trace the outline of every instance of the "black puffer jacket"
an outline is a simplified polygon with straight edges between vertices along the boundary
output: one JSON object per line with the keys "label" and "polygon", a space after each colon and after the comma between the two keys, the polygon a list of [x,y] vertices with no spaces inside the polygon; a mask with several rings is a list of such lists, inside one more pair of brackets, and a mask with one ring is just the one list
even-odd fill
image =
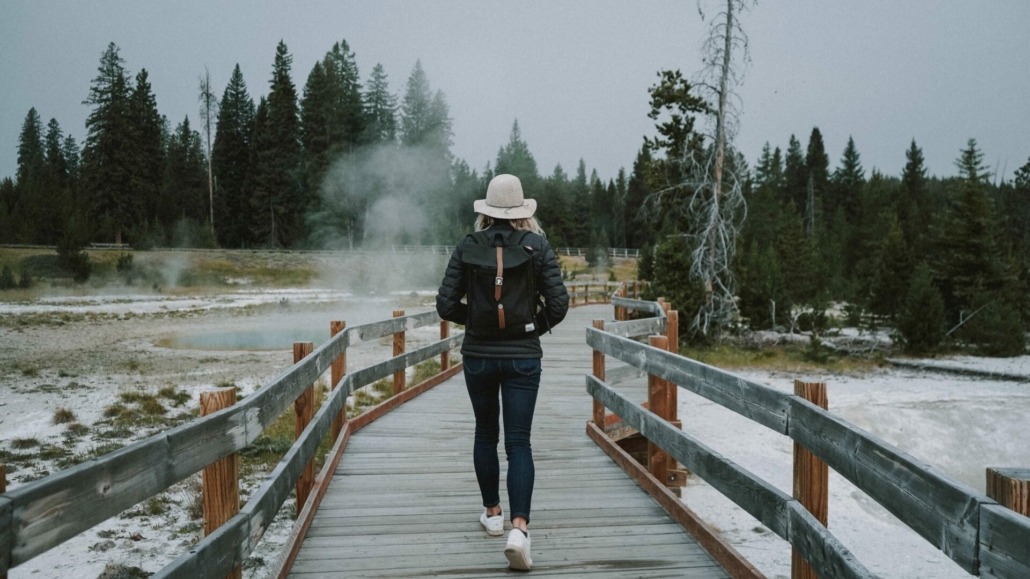
{"label": "black puffer jacket", "polygon": [[[559,263],[547,240],[537,234],[528,233],[521,242],[532,247],[537,290],[545,300],[544,310],[537,316],[545,316],[536,324],[538,333],[546,331],[547,327],[554,327],[563,320],[568,310],[569,298],[561,276]],[[501,338],[477,336],[467,332],[464,338],[461,352],[463,356],[494,358],[542,358],[542,351],[538,335],[531,333],[519,338],[505,337]],[[462,325],[467,323],[467,305],[462,302],[467,290],[467,272],[461,261],[465,238],[456,247],[449,261],[444,278],[436,299],[436,307],[441,318]],[[489,228],[489,232],[501,232],[506,239],[514,230],[508,222],[500,222]]]}

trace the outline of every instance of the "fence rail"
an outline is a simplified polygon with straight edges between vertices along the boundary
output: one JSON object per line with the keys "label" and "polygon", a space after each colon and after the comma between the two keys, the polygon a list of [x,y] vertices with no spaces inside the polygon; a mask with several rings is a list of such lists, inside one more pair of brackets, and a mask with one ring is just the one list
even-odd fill
{"label": "fence rail", "polygon": [[[196,473],[211,464],[248,446],[352,346],[363,342],[442,322],[436,312],[432,311],[346,328],[240,403],[0,495],[0,574],[25,562]],[[317,446],[344,408],[347,396],[355,390],[459,346],[464,334],[460,333],[345,375],[281,461],[238,514],[158,573],[157,577],[221,577],[238,567],[254,548],[315,453]]]}
{"label": "fence rail", "polygon": [[[651,312],[659,317],[604,323],[603,328],[586,327],[586,341],[599,355],[610,356],[655,378],[675,384],[789,437],[863,491],[970,574],[988,577],[1030,577],[1030,519],[1000,506],[995,500],[959,482],[798,395],[783,392],[652,345],[643,344],[631,338],[665,332],[661,320],[662,303],[614,297],[612,303],[614,307]],[[587,391],[624,421],[795,546],[814,569],[826,577],[865,577],[869,573],[827,531],[812,527],[800,504],[679,430],[672,424],[626,399],[605,382],[603,376],[587,376]],[[623,367],[618,372],[620,378],[631,373]]]}

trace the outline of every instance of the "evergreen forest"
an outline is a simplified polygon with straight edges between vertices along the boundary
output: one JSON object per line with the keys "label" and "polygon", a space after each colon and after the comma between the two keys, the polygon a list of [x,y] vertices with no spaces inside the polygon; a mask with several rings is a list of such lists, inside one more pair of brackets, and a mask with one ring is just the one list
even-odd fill
{"label": "evergreen forest", "polygon": [[[478,169],[452,154],[452,117],[445,93],[433,87],[420,62],[399,85],[379,64],[363,75],[347,41],[339,41],[311,66],[303,87],[292,82],[293,58],[284,42],[275,47],[265,95],[248,84],[237,65],[220,95],[201,83],[199,115],[171,120],[160,113],[145,67],[133,74],[114,42],[103,53],[84,102],[90,109],[82,144],[34,108],[27,111],[17,142],[17,173],[0,181],[0,243],[56,245],[64,266],[89,270],[81,249],[92,242],[126,244],[141,250],[157,247],[348,249],[384,244],[450,244],[472,228],[470,207],[496,173],[512,173],[521,179],[526,195],[540,201],[538,215],[552,246],[643,248],[638,274],[685,313],[700,308],[707,295],[693,276],[688,199],[669,194],[691,169],[677,161],[711,147],[710,137],[693,126],[712,111],[678,72],[662,71],[649,93],[657,137],[643,138],[637,155],[614,178],[602,179],[581,160],[575,168],[540,169],[516,121],[492,163]],[[975,138],[955,145],[954,172],[942,176],[928,174],[918,139],[896,154],[905,161],[900,175],[864,168],[859,144],[850,138],[842,152],[827,151],[819,128],[800,127],[785,142],[768,142],[756,160],[729,149],[725,162],[740,181],[743,194],[732,262],[737,316],[713,330],[683,332],[703,342],[740,328],[821,331],[835,314],[855,325],[893,328],[910,351],[931,352],[949,343],[967,344],[988,355],[1024,353],[1030,313],[1030,163],[1007,175],[987,165]]]}

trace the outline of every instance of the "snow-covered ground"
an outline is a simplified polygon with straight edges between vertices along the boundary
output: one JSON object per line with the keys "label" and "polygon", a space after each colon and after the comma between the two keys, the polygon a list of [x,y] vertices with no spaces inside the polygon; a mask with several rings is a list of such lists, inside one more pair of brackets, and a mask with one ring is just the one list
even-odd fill
{"label": "snow-covered ground", "polygon": [[962,370],[971,370],[992,373],[999,373],[1014,376],[1026,376],[1030,382],[1030,355],[1025,355],[1008,358],[991,358],[971,356],[953,356],[929,359],[915,359],[910,362],[925,364],[930,367],[952,368]]}
{"label": "snow-covered ground", "polygon": [[[896,369],[887,369],[859,375],[828,375],[802,378],[827,382],[830,411],[981,492],[985,485],[986,466],[1030,466],[1030,449],[1025,430],[1030,411],[1030,387],[1024,384]],[[877,576],[913,579],[963,578],[969,575],[862,492],[830,470],[829,529]],[[792,488],[792,441],[722,407],[681,389],[678,410],[685,430],[790,495]],[[683,492],[683,501],[721,532],[723,536],[770,578],[790,577],[790,546],[699,479],[692,476]],[[738,374],[783,390],[792,391],[793,376],[761,371],[745,371]]]}
{"label": "snow-covered ground", "polygon": [[[328,336],[329,320],[342,318],[350,326],[391,317],[393,309],[406,308],[409,314],[425,310],[431,302],[420,292],[397,292],[393,296],[352,300],[347,293],[333,290],[248,290],[223,293],[178,296],[130,295],[64,296],[17,303],[0,303],[0,317],[42,313],[44,318],[25,324],[0,324],[0,450],[26,454],[38,452],[40,448],[12,449],[12,438],[37,439],[39,443],[77,455],[112,442],[124,444],[154,433],[160,428],[140,428],[128,439],[104,440],[94,424],[103,419],[104,409],[126,391],[154,392],[169,384],[190,394],[190,400],[177,409],[167,401],[170,416],[197,408],[199,393],[227,381],[235,384],[245,396],[266,383],[292,363],[291,337],[301,332]],[[121,564],[155,572],[201,538],[200,521],[190,519],[187,508],[197,493],[190,489],[198,475],[158,495],[162,508],[153,509],[145,502],[11,571],[9,576],[45,579],[92,578],[99,576],[106,564]],[[285,504],[249,561],[243,576],[254,579],[266,577],[290,531],[294,506],[291,499]],[[283,340],[267,349],[234,350],[217,348],[162,347],[190,337],[279,331]],[[354,345],[348,351],[348,365],[351,370],[379,362],[391,355],[390,337]],[[9,465],[9,490],[57,470],[54,460],[42,458]],[[54,410],[65,407],[74,411],[76,421],[91,428],[82,437],[68,437],[67,424],[52,424]],[[405,332],[410,349],[439,338],[436,326]],[[244,499],[260,484],[267,473],[259,470],[240,479]],[[86,318],[62,321],[61,313],[86,314]]]}

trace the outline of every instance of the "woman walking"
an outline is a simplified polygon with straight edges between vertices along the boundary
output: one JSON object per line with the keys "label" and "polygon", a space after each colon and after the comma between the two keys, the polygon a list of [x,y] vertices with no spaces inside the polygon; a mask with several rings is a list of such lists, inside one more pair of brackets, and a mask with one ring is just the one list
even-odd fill
{"label": "woman walking", "polygon": [[443,319],[465,325],[466,331],[461,350],[467,387],[476,421],[473,460],[485,510],[479,520],[488,535],[502,536],[504,519],[499,497],[498,420],[502,413],[508,466],[507,487],[512,528],[504,552],[512,569],[529,570],[532,564],[528,526],[534,479],[534,467],[530,442],[531,425],[540,382],[542,350],[539,335],[561,322],[567,313],[569,299],[561,275],[560,265],[534,216],[536,201],[525,198],[518,177],[501,173],[490,181],[485,200],[475,200],[476,231],[459,242],[451,257],[437,297],[437,311]]}

